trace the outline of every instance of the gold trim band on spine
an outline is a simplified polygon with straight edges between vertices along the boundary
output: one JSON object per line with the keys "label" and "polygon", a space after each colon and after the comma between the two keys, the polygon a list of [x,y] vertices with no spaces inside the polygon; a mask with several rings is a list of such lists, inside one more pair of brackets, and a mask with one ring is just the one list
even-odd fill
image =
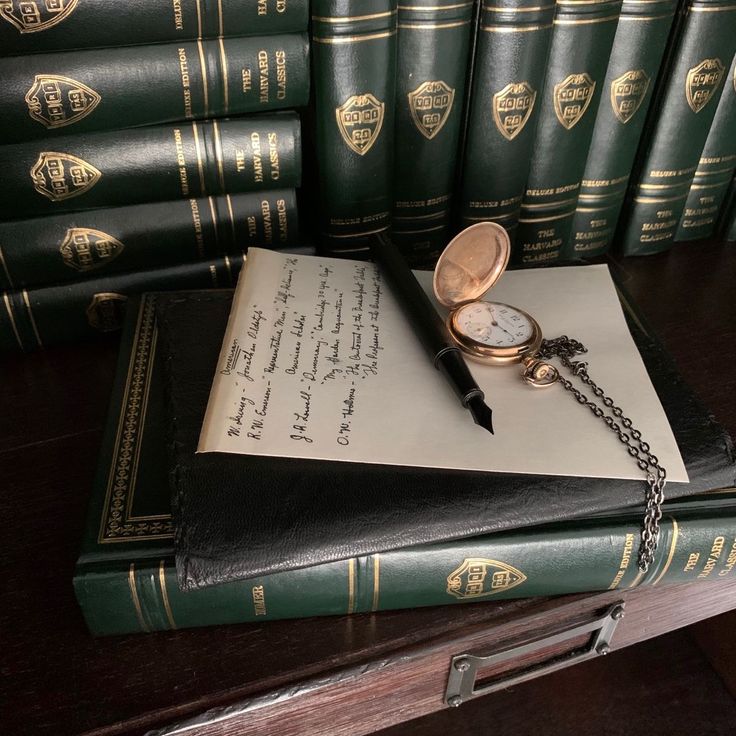
{"label": "gold trim band on spine", "polygon": [[[472,221],[493,221],[502,220],[506,218],[512,217],[520,213],[521,209],[518,208],[509,212],[493,215],[472,216],[468,215],[461,216],[463,220]],[[513,225],[506,226],[506,229],[510,229],[511,227],[515,227],[515,224]]]}
{"label": "gold trim band on spine", "polygon": [[576,203],[578,201],[578,197],[571,198],[567,198],[560,200],[554,200],[547,202],[539,204],[523,204],[524,209],[537,209],[554,206],[560,206],[560,205]]}
{"label": "gold trim band on spine", "polygon": [[15,320],[13,306],[8,296],[7,292],[3,292],[3,300],[10,320],[11,326],[21,351],[25,352],[25,348],[19,334]]}
{"label": "gold trim band on spine", "polygon": [[[327,237],[332,238],[351,238],[374,234],[386,231],[389,226],[381,227],[381,228],[369,231],[364,231],[355,233],[343,234],[334,234],[326,233]],[[350,250],[361,251],[367,250],[366,246],[362,246]]]}
{"label": "gold trim band on spine", "polygon": [[199,138],[197,123],[193,122],[192,127],[195,146],[195,151],[197,160],[200,182],[201,192],[201,196],[207,196],[207,191],[204,173],[204,169],[202,155]]}
{"label": "gold trim band on spine", "polygon": [[638,586],[642,580],[645,574],[644,572],[640,571],[639,571],[633,581],[629,584],[628,588],[633,588]]}
{"label": "gold trim band on spine", "polygon": [[224,35],[223,9],[222,4],[222,0],[218,0],[218,22],[220,41]]}
{"label": "gold trim band on spine", "polygon": [[547,217],[535,218],[524,218],[520,217],[518,222],[538,222],[551,221],[573,216],[575,211],[575,210],[570,211],[570,212],[562,214]]}
{"label": "gold trim band on spine", "polygon": [[176,630],[177,628],[173,615],[168,596],[165,573],[165,561],[161,559],[159,567],[159,582],[164,606],[170,629]]}
{"label": "gold trim band on spine", "polygon": [[670,18],[674,17],[672,13],[664,13],[666,14],[647,16],[643,16],[621,15],[619,20],[624,21],[645,21],[661,19]]}
{"label": "gold trim band on spine", "polygon": [[225,193],[224,164],[224,159],[221,138],[217,120],[212,121],[213,128],[215,152],[218,171],[218,176],[221,189],[220,194]]}
{"label": "gold trim band on spine", "polygon": [[484,32],[513,33],[522,32],[530,32],[552,28],[552,23],[543,25],[527,26],[480,26],[480,30]]}
{"label": "gold trim band on spine", "polygon": [[[498,6],[493,6],[483,5],[482,9],[483,11],[496,12],[516,13],[535,12],[549,10],[557,6],[554,2],[553,4],[524,8],[506,8]],[[661,2],[661,0],[656,1]]]}
{"label": "gold trim band on spine", "polygon": [[135,573],[135,563],[131,563],[129,568],[128,581],[131,597],[134,605],[141,630],[146,633],[150,632],[150,628],[147,624],[144,618],[138,594]]}
{"label": "gold trim band on spine", "polygon": [[727,173],[733,171],[733,167],[729,166],[721,169],[707,170],[696,170],[695,176],[709,176],[722,173]]}
{"label": "gold trim band on spine", "polygon": [[201,8],[200,4],[201,0],[196,0],[197,21],[198,33],[197,40],[201,40],[202,36],[202,25]]}
{"label": "gold trim band on spine", "polygon": [[394,234],[400,235],[403,234],[414,234],[425,233],[442,230],[447,228],[449,224],[441,224],[441,225],[413,230],[408,230],[394,231]]}
{"label": "gold trim band on spine", "polygon": [[200,61],[202,80],[204,100],[204,109],[203,114],[208,117],[209,113],[209,98],[207,74],[206,63],[202,41],[198,39],[197,44],[199,57]]}
{"label": "gold trim band on spine", "polygon": [[452,10],[471,6],[475,3],[471,2],[466,2],[449,5],[398,5],[398,10],[419,11]]}
{"label": "gold trim band on spine", "polygon": [[667,572],[672,562],[677,544],[679,535],[679,526],[674,517],[670,517],[673,525],[672,534],[672,539],[667,560],[664,567],[652,584],[652,586],[656,586]]}
{"label": "gold trim band on spine", "polygon": [[219,255],[219,228],[213,198],[210,196],[208,200],[213,226],[214,235],[215,239],[215,245]]}
{"label": "gold trim band on spine", "polygon": [[358,16],[347,16],[343,17],[329,16],[318,16],[312,15],[311,18],[313,21],[336,24],[357,21],[370,20],[390,17],[396,14],[398,10],[392,10],[384,12]]}
{"label": "gold trim band on spine", "polygon": [[732,6],[720,7],[716,8],[710,7],[689,7],[689,11],[692,12],[704,13],[705,12],[728,12],[736,10],[736,6],[730,5]]}
{"label": "gold trim band on spine", "polygon": [[8,281],[9,285],[11,289],[15,289],[15,286],[9,272],[5,258],[1,246],[0,249],[0,264],[2,267]]}
{"label": "gold trim band on spine", "polygon": [[651,203],[663,203],[677,201],[684,199],[688,196],[688,192],[684,194],[676,197],[663,198],[645,197],[634,197],[634,201],[638,203],[648,204]]}
{"label": "gold trim band on spine", "polygon": [[[221,36],[218,41],[222,71],[224,99],[224,113],[226,116],[229,112],[229,96],[228,73],[228,67],[223,38]],[[220,33],[222,33],[222,25],[220,28]]]}
{"label": "gold trim band on spine", "polygon": [[640,184],[638,185],[640,189],[650,189],[655,190],[672,189],[676,189],[684,187],[689,187],[688,182],[681,182],[674,184]]}
{"label": "gold trim band on spine", "polygon": [[235,222],[230,194],[226,194],[226,200],[229,216],[231,228],[233,239],[233,247],[236,243],[236,237]]}
{"label": "gold trim band on spine", "polygon": [[29,319],[31,323],[33,330],[35,336],[39,347],[42,348],[43,344],[33,315],[27,290],[23,289],[21,293],[25,305],[28,313]]}
{"label": "gold trim band on spine", "polygon": [[574,20],[556,19],[553,21],[554,25],[583,25],[603,23],[615,20],[618,21],[620,17],[619,13],[614,15],[606,16],[601,18],[587,19]]}
{"label": "gold trim band on spine", "polygon": [[380,590],[380,559],[379,554],[373,554],[373,588],[372,611],[378,610]]}
{"label": "gold trim band on spine", "polygon": [[465,20],[445,23],[399,23],[397,28],[404,29],[415,29],[419,30],[432,29],[443,29],[459,27],[467,25],[471,22],[469,18]]}
{"label": "gold trim band on spine", "polygon": [[702,185],[698,185],[694,184],[690,186],[691,190],[697,190],[726,187],[730,184],[729,180],[727,180],[722,182],[713,184]]}
{"label": "gold trim band on spine", "polygon": [[608,205],[599,207],[584,207],[580,206],[576,208],[576,212],[594,212],[605,211],[614,207],[618,206],[618,202],[612,203]]}
{"label": "gold trim band on spine", "polygon": [[355,566],[356,560],[352,558],[348,560],[348,602],[347,613],[351,615],[354,611],[355,597]]}
{"label": "gold trim band on spine", "polygon": [[398,32],[394,29],[390,31],[364,35],[365,36],[353,36],[326,38],[316,37],[312,37],[313,42],[329,44],[342,44],[367,41],[389,37],[394,35]]}

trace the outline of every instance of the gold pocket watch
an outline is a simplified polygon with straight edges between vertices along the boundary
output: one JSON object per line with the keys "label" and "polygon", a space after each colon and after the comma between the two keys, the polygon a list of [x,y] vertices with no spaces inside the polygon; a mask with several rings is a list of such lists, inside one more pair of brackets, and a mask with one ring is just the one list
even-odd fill
{"label": "gold pocket watch", "polygon": [[504,273],[508,263],[511,248],[508,234],[504,228],[494,222],[481,222],[465,229],[449,243],[439,258],[434,272],[433,285],[435,296],[440,303],[451,310],[447,319],[447,326],[452,338],[464,353],[476,360],[493,365],[523,364],[523,380],[536,387],[545,387],[553,384],[559,377],[557,368],[537,358],[543,341],[542,331],[536,320],[526,312],[510,304],[481,300]]}

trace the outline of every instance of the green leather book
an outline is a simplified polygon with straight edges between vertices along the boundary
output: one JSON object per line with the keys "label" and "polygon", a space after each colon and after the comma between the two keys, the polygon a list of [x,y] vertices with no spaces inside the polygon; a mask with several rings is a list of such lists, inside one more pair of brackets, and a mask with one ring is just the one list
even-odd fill
{"label": "green leather book", "polygon": [[718,217],[736,168],[736,55],[735,55],[703,150],[685,204],[685,208],[676,233],[675,241],[686,241],[709,237],[714,234]]}
{"label": "green leather book", "polygon": [[177,585],[173,554],[173,533],[164,442],[165,426],[164,368],[156,320],[156,295],[147,294],[129,311],[83,542],[74,578],[75,591],[90,630],[96,635],[128,633],[267,620],[475,602],[693,581],[728,581],[736,572],[736,492],[711,493],[666,503],[656,560],[645,577],[637,573],[636,556],[642,510],[634,509],[572,522],[559,523],[351,559],[182,593]]}
{"label": "green leather book", "polygon": [[308,37],[303,33],[249,38],[233,38],[105,49],[61,52],[0,59],[0,110],[0,139],[6,143],[42,138],[50,145],[57,137],[71,133],[116,129],[180,120],[189,120],[298,107],[306,104],[309,96]]}
{"label": "green leather book", "polygon": [[661,66],[677,5],[677,0],[652,0],[644,4],[639,0],[624,0],[603,87],[602,93],[569,240],[562,252],[563,260],[598,257],[609,250],[624,199],[637,148]]}
{"label": "green leather book", "polygon": [[312,4],[312,51],[317,159],[319,180],[321,247],[326,252],[348,252],[364,245],[358,243],[360,236],[387,229],[391,222],[396,61],[396,26],[397,6],[395,0],[315,0]]}
{"label": "green leather book", "polygon": [[447,242],[466,85],[473,5],[472,1],[443,0],[435,5],[400,5],[398,9],[398,51],[396,97],[394,204],[392,226],[394,237],[399,233],[405,248],[411,251],[415,243],[420,254],[425,250],[424,243],[430,233],[437,233],[434,237]]}
{"label": "green leather book", "polygon": [[734,178],[728,190],[720,215],[717,230],[720,238],[727,242],[736,242],[736,178]]}
{"label": "green leather book", "polygon": [[301,178],[301,142],[299,117],[292,112],[232,119],[182,123],[60,137],[55,140],[41,140],[0,147],[0,159],[5,197],[0,202],[0,219],[34,216],[101,207],[299,186]]}
{"label": "green leather book", "polygon": [[260,0],[253,2],[238,0],[220,0],[216,3],[205,0],[173,0],[167,4],[156,0],[52,0],[4,0],[0,5],[0,54],[7,56],[84,48],[134,45],[237,36],[255,36],[307,31],[308,21],[308,0]]}
{"label": "green leather book", "polygon": [[591,2],[580,2],[576,0],[558,0],[543,92],[540,101],[539,118],[512,257],[513,264],[530,266],[547,265],[558,261],[570,234],[599,103],[602,97],[606,71],[621,9],[621,0],[603,0]]}
{"label": "green leather book", "polygon": [[239,255],[250,246],[280,248],[295,245],[298,234],[296,192],[292,189],[188,199],[111,208],[0,223],[0,290],[12,290],[136,271],[143,271],[195,261],[216,259],[224,255]]}
{"label": "green leather book", "polygon": [[242,254],[164,268],[122,274],[26,290],[0,292],[0,354],[12,352],[28,352],[55,344],[91,338],[119,330],[122,325],[129,297],[147,291],[234,287],[243,259]]}
{"label": "green leather book", "polygon": [[536,0],[486,0],[482,6],[476,43],[468,127],[466,135],[460,199],[460,215],[463,226],[486,220],[497,221],[508,230],[513,239],[515,235],[543,93],[546,66],[552,32],[555,3],[551,0],[541,3]]}
{"label": "green leather book", "polygon": [[732,0],[689,0],[666,77],[663,77],[659,103],[650,116],[640,150],[640,158],[633,176],[616,237],[626,255],[643,255],[664,251],[672,245],[698,165],[736,47],[736,2]]}

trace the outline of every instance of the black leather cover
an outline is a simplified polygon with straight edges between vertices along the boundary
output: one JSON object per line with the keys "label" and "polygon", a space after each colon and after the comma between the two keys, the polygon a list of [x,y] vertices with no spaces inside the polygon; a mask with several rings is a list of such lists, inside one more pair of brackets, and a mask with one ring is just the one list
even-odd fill
{"label": "black leather cover", "polygon": [[[529,476],[220,454],[194,454],[229,310],[229,292],[162,294],[157,321],[166,359],[173,506],[176,527],[175,548],[179,585],[189,589],[418,544],[453,539],[579,516],[642,503],[644,482],[552,476]],[[734,484],[736,474],[732,442],[685,385],[659,342],[636,329],[633,333],[675,432],[691,480],[689,484],[670,484],[667,490],[669,498]]]}

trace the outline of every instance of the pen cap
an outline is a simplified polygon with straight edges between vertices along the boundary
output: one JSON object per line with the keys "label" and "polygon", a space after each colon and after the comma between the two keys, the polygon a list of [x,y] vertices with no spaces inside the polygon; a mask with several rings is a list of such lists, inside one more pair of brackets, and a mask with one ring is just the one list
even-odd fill
{"label": "pen cap", "polygon": [[479,299],[494,285],[504,271],[508,263],[511,248],[508,234],[503,227],[493,222],[481,222],[466,228],[451,240],[438,259],[433,275],[433,287],[436,298],[444,306],[454,308]]}

